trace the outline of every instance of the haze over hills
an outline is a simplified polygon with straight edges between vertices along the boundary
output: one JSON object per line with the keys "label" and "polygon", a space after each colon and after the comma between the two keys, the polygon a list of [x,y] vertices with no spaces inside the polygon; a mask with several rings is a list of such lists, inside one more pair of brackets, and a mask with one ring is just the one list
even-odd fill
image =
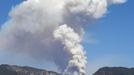
{"label": "haze over hills", "polygon": [[102,68],[101,68],[96,72],[92,75],[134,75],[134,68],[130,68],[120,67],[104,67]]}
{"label": "haze over hills", "polygon": [[50,71],[49,71],[41,69],[39,69],[31,67],[24,66],[24,67],[14,65],[10,65],[4,64],[5,65],[0,65],[0,75],[61,75],[56,72]]}
{"label": "haze over hills", "polygon": [[[26,66],[22,67],[20,66],[12,65],[2,64],[4,65],[0,65],[0,75],[61,75],[58,73],[53,71],[49,71],[41,69],[39,69],[31,67]],[[105,67],[101,68],[92,75],[134,75],[134,68],[130,68],[120,67]],[[87,73],[86,75],[88,75]]]}

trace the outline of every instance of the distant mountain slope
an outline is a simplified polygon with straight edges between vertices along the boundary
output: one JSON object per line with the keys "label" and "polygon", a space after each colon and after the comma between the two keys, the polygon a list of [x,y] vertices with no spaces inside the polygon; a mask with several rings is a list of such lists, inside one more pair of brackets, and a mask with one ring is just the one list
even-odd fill
{"label": "distant mountain slope", "polygon": [[33,68],[31,67],[26,67],[28,66],[23,67],[12,65],[0,65],[0,75],[60,75],[57,73],[52,71],[48,71],[40,69]]}
{"label": "distant mountain slope", "polygon": [[134,75],[134,68],[130,68],[118,67],[105,67],[98,70],[98,71],[93,74],[94,75]]}
{"label": "distant mountain slope", "polygon": [[[39,69],[31,67],[24,66],[24,67],[12,65],[8,65],[7,64],[3,65],[0,65],[0,75],[61,75],[57,73],[52,71],[48,71],[41,69]],[[105,67],[101,68],[92,75],[134,75],[134,68],[130,68],[118,67]]]}

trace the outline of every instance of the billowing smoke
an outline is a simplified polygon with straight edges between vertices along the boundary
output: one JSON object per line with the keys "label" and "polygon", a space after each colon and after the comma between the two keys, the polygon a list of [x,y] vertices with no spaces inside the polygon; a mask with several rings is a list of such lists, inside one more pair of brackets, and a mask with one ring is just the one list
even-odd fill
{"label": "billowing smoke", "polygon": [[88,24],[92,21],[101,18],[107,11],[107,7],[113,4],[125,3],[125,0],[28,0],[26,1],[25,1],[13,8],[9,14],[10,18],[6,23],[2,25],[0,33],[0,50],[5,50],[14,52],[27,54],[33,58],[39,60],[45,60],[50,61],[55,63],[60,71],[65,75],[83,75],[87,72],[85,72],[87,60],[86,53],[84,50],[83,46],[81,45],[82,39],[84,32],[84,25],[88,23]]}
{"label": "billowing smoke", "polygon": [[79,73],[81,75],[85,73],[85,66],[87,65],[85,65],[87,61],[86,60],[85,53],[83,52],[83,48],[81,44],[80,45],[81,39],[77,33],[75,33],[73,29],[69,27],[66,26],[68,25],[63,25],[59,27],[54,33],[54,37],[58,40],[64,45],[64,48],[67,52],[68,50],[69,55],[69,59],[68,64],[65,70],[64,74],[67,75],[65,74],[69,75],[67,74],[71,75],[71,74],[75,75],[75,74],[77,75]]}

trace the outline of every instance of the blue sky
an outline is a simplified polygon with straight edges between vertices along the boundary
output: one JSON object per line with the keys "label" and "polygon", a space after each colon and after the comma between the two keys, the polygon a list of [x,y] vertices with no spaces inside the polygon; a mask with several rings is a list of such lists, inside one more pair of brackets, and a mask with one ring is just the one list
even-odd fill
{"label": "blue sky", "polygon": [[[86,42],[84,44],[85,49],[87,52],[88,60],[89,72],[91,72],[95,70],[100,67],[105,66],[121,66],[130,67],[134,67],[134,60],[133,62],[134,57],[133,53],[134,53],[134,16],[134,9],[133,11],[134,4],[134,0],[128,0],[125,4],[119,5],[115,5],[110,7],[108,13],[102,18],[94,24],[86,29],[86,35],[88,35],[90,36],[85,38],[87,39],[84,41],[92,41],[88,38],[91,38],[90,35],[94,38],[91,40],[93,41],[92,43]],[[0,25],[2,25],[9,17],[8,18],[8,13],[11,9],[14,6],[22,1],[23,0],[0,0]],[[1,58],[5,58],[6,54],[2,53],[0,53],[0,64],[5,63],[12,63],[13,61],[9,61]],[[23,62],[20,60],[18,61],[14,61],[15,62],[21,65],[32,65],[38,67],[42,67],[40,65],[36,65],[36,61],[34,64],[31,64],[27,62]]]}
{"label": "blue sky", "polygon": [[[134,1],[130,0],[128,2],[123,5],[116,5],[111,7],[108,12],[106,16],[105,16],[96,23],[98,24],[95,24],[92,30],[92,31],[95,35],[94,37],[100,42],[97,44],[89,45],[85,45],[87,50],[88,49],[90,50],[86,51],[89,53],[89,60],[95,59],[100,57],[112,55],[114,56],[114,55],[118,57],[118,56],[120,57],[117,62],[115,61],[114,61],[117,65],[126,66],[134,66],[133,60],[134,56],[133,57],[134,49],[134,39],[133,41],[134,35],[134,18],[134,14],[133,16],[134,10],[132,10],[132,8],[134,5],[132,4]],[[88,28],[87,31],[89,31]],[[107,57],[107,58],[111,59],[108,57]],[[103,60],[105,60],[104,58]]]}
{"label": "blue sky", "polygon": [[[91,44],[86,44],[85,47],[86,48],[89,62],[89,65],[90,63],[92,67],[105,66],[121,66],[130,67],[134,67],[134,60],[133,62],[134,57],[133,52],[134,54],[134,14],[133,16],[134,10],[133,11],[134,4],[133,6],[134,1],[132,0],[128,0],[125,4],[121,5],[115,5],[109,8],[109,10],[106,16],[105,16],[101,19],[91,28],[90,29],[92,30],[87,29],[87,31],[92,32],[93,32],[94,36],[98,42],[99,43]],[[90,68],[90,65],[89,66]]]}

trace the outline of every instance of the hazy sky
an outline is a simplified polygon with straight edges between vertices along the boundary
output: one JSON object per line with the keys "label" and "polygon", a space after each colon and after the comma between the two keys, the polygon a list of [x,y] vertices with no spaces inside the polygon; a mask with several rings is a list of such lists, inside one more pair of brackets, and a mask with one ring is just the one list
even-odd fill
{"label": "hazy sky", "polygon": [[[125,4],[117,5],[110,7],[108,13],[98,21],[91,26],[89,26],[86,30],[87,32],[83,43],[86,51],[87,51],[88,61],[88,65],[89,71],[87,72],[92,72],[98,68],[104,66],[119,66],[134,67],[134,60],[133,62],[134,56],[133,54],[134,52],[134,13],[133,6],[134,8],[134,1],[132,0],[128,0]],[[30,59],[26,57],[28,56],[22,57],[22,55],[17,55],[17,57],[16,58],[16,54],[13,54],[5,52],[0,52],[0,64],[10,63],[13,64],[23,65],[27,65],[44,68],[44,63],[37,64],[35,64],[40,62],[34,62],[34,60],[30,60]],[[23,0],[0,0],[0,25],[2,25],[8,18],[9,20],[8,14],[12,7],[21,2]],[[52,69],[53,65],[50,64],[51,67],[48,68]],[[12,61],[12,59],[14,59],[17,61]],[[49,65],[45,66],[46,67]]]}

